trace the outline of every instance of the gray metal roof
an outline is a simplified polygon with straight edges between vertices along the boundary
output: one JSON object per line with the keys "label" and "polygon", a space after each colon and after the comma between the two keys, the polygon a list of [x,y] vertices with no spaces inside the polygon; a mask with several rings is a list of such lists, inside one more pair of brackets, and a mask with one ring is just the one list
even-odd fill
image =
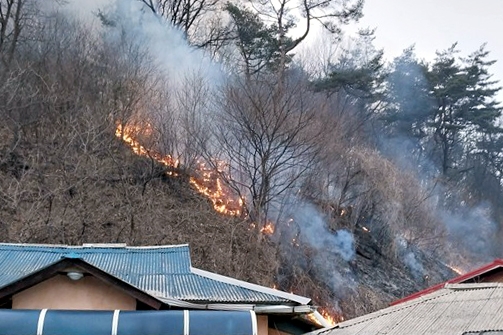
{"label": "gray metal roof", "polygon": [[495,334],[499,331],[503,331],[503,283],[480,283],[478,284],[447,284],[444,288],[427,295],[360,317],[343,322],[330,329],[317,332],[317,334],[328,335],[336,335],[407,334],[412,335],[435,334],[441,335],[483,334]]}
{"label": "gray metal roof", "polygon": [[296,305],[309,303],[310,299],[252,284],[200,270],[191,267],[190,254],[188,245],[144,247],[128,247],[124,245],[95,245],[73,246],[20,244],[0,244],[0,289],[49,266],[65,258],[78,258],[107,273],[124,281],[149,294],[163,301],[174,299],[197,303],[266,304],[287,304]]}

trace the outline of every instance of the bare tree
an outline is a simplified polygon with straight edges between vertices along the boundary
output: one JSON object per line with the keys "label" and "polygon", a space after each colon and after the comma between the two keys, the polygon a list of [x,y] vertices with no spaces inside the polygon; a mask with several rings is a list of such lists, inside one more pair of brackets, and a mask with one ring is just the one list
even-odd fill
{"label": "bare tree", "polygon": [[19,41],[23,29],[27,19],[26,14],[26,8],[28,0],[0,0],[0,52],[1,60],[4,65],[10,63],[14,56],[16,47]]}
{"label": "bare tree", "polygon": [[179,28],[184,34],[187,40],[192,44],[198,47],[212,50],[213,53],[222,46],[222,44],[229,40],[229,32],[223,23],[219,18],[219,4],[217,0],[137,0],[142,2],[154,13],[164,18],[173,25]]}
{"label": "bare tree", "polygon": [[215,146],[209,158],[214,157],[228,162],[227,182],[245,198],[249,199],[248,206],[250,218],[260,232],[266,223],[271,205],[288,191],[294,188],[299,180],[310,167],[310,163],[318,153],[317,141],[321,133],[321,126],[316,120],[316,112],[320,108],[312,94],[306,90],[305,83],[297,77],[286,83],[284,94],[276,96],[275,82],[266,81],[241,83],[226,88],[217,106],[220,111],[214,127]]}

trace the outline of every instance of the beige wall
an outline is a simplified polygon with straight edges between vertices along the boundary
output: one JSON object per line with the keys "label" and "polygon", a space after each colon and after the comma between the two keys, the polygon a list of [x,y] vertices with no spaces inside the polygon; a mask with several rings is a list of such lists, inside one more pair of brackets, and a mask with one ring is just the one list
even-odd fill
{"label": "beige wall", "polygon": [[132,297],[104,282],[91,276],[86,276],[79,280],[75,281],[71,280],[65,275],[58,275],[25,290],[13,296],[12,305],[12,309],[69,309],[92,310],[113,310],[117,309],[126,310],[136,310],[136,300]]}
{"label": "beige wall", "polygon": [[257,315],[257,335],[268,335],[268,316],[266,315]]}
{"label": "beige wall", "polygon": [[276,330],[278,329],[269,328],[268,331],[268,335],[290,335],[292,334],[288,333],[282,331]]}

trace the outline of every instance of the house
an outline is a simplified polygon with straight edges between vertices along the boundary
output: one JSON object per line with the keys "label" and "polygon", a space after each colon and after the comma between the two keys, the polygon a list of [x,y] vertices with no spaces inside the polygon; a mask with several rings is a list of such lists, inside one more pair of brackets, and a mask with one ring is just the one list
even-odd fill
{"label": "house", "polygon": [[299,334],[319,328],[324,322],[308,298],[245,282],[192,267],[188,245],[137,247],[129,247],[123,244],[87,244],[79,246],[18,244],[0,244],[0,334],[46,335],[61,334],[178,335],[196,334],[207,335],[248,335]]}
{"label": "house", "polygon": [[447,281],[430,287],[424,290],[418,292],[411,295],[395,301],[390,305],[394,305],[411,300],[433,292],[443,288],[447,284],[481,283],[486,282],[499,282],[503,283],[503,260],[499,259],[493,260],[493,262],[476,269],[467,273],[454,278]]}
{"label": "house", "polygon": [[471,284],[448,284],[443,288],[414,299],[401,303],[367,315],[339,323],[333,328],[318,332],[317,335],[358,335],[363,334],[414,335],[439,334],[452,335],[475,334],[503,334],[503,283],[473,283]]}
{"label": "house", "polygon": [[397,301],[389,307],[373,313],[339,323],[335,327],[311,333],[319,335],[400,334],[419,335],[436,334],[462,335],[467,334],[503,334],[503,260],[497,260],[480,268]]}

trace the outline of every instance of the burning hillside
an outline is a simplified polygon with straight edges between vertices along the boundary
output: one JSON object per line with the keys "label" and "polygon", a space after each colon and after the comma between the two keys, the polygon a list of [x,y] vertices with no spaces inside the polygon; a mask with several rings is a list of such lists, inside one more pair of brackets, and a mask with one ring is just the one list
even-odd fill
{"label": "burning hillside", "polygon": [[[310,295],[321,305],[320,312],[330,324],[344,320],[341,309],[351,316],[383,307],[382,301],[391,301],[398,297],[392,288],[385,288],[384,282],[391,276],[395,276],[393,280],[401,283],[401,287],[408,287],[405,291],[411,293],[424,287],[427,283],[415,283],[401,273],[396,268],[388,269],[395,261],[382,260],[381,247],[376,242],[371,229],[364,227],[356,231],[356,245],[350,232],[344,229],[332,230],[338,225],[328,226],[313,207],[309,209],[301,207],[294,208],[279,234],[290,246],[282,251],[284,261],[290,262],[281,271],[279,283],[282,288],[286,287],[298,294]],[[211,201],[214,210],[225,215],[237,217],[245,215],[243,199],[237,196],[225,183],[227,164],[221,161],[214,165],[210,165],[202,160],[198,161],[193,170],[182,172],[182,167],[178,158],[148,148],[140,142],[140,138],[149,138],[152,134],[152,127],[148,122],[141,125],[117,125],[115,135],[126,143],[135,154],[152,159],[166,167],[166,174],[175,178],[189,172],[189,182],[197,192]],[[374,304],[362,310],[356,309],[346,302],[356,299],[369,299],[371,296]],[[274,235],[277,227],[268,220],[259,230],[263,235]],[[322,263],[329,260],[333,261],[330,268],[337,269],[335,273],[326,273],[326,268]],[[366,264],[369,260],[379,261],[381,270],[368,272],[375,264]],[[381,287],[380,293],[367,293],[367,285]],[[317,243],[330,244],[325,250],[315,247]],[[338,220],[344,216],[345,212],[338,216],[328,215],[331,220]],[[339,297],[337,294],[344,287],[348,288]],[[257,229],[256,223],[250,223],[250,229]],[[341,279],[340,283],[333,282],[337,278]],[[358,278],[358,286],[353,282]],[[433,280],[445,277],[436,276]],[[309,284],[303,283],[308,278]]]}
{"label": "burning hillside", "polygon": [[[187,172],[191,175],[189,180],[191,185],[201,194],[211,201],[215,210],[220,213],[232,216],[241,216],[243,213],[244,203],[242,199],[234,194],[225,184],[222,176],[225,172],[226,163],[222,161],[218,161],[215,167],[211,167],[200,158],[196,163],[196,170]],[[115,133],[115,135],[129,145],[135,154],[142,156],[148,157],[169,168],[166,174],[175,177],[179,175],[180,168],[180,161],[169,154],[161,154],[160,152],[144,147],[137,138],[140,133],[143,136],[149,136],[152,132],[152,125],[148,122],[141,125],[126,125],[118,124]]]}

